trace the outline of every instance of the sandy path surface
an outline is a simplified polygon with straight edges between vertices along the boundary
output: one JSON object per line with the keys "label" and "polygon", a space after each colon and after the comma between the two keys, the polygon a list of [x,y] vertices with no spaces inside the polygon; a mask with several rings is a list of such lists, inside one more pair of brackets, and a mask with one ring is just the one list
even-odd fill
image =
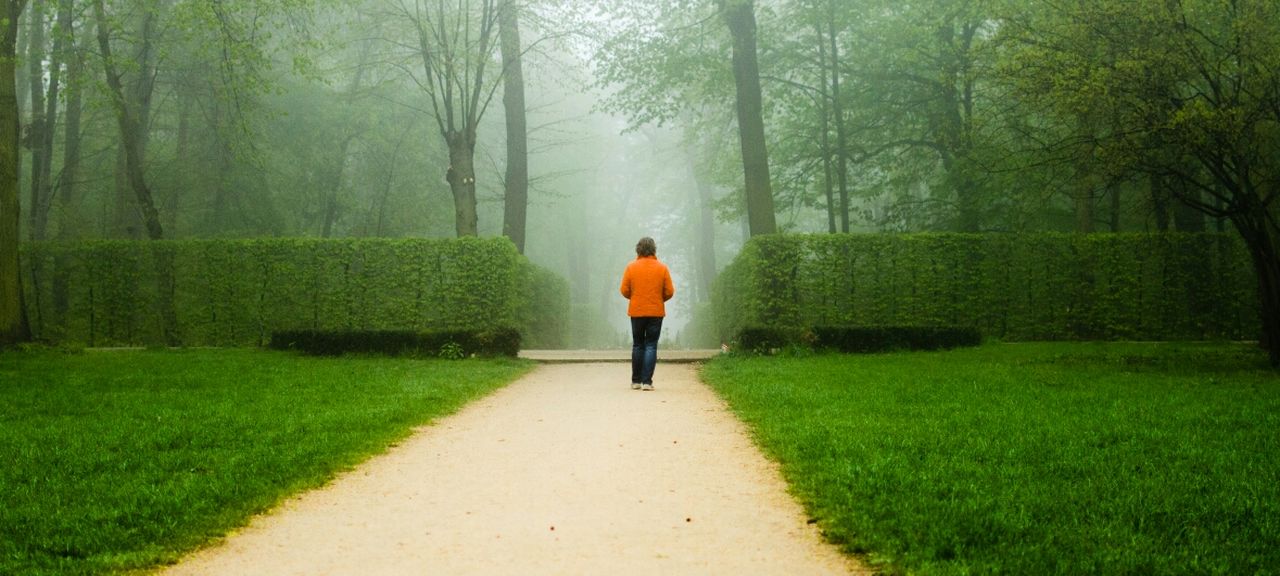
{"label": "sandy path surface", "polygon": [[751,444],[744,429],[713,392],[697,381],[693,365],[659,365],[654,392],[630,391],[626,364],[544,365],[516,383],[415,434],[385,454],[372,459],[323,488],[292,499],[223,541],[167,569],[164,574],[358,575],[487,574],[760,574],[811,575],[856,573],[858,567],[822,541],[789,494],[775,467]]}

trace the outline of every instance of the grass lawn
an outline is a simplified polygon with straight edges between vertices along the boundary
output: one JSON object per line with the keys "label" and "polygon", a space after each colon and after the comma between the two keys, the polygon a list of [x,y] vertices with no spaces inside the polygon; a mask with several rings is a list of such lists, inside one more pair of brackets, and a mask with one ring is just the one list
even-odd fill
{"label": "grass lawn", "polygon": [[793,490],[830,539],[889,573],[938,574],[1280,574],[1280,376],[1266,369],[1266,357],[1254,348],[1231,344],[1006,344],[946,352],[873,355],[717,359],[704,368],[704,376],[752,428],[760,445],[780,462]]}
{"label": "grass lawn", "polygon": [[0,574],[90,574],[134,569],[167,562],[238,525],[292,493],[322,484],[334,475],[407,435],[414,426],[448,413],[522,375],[532,365],[514,360],[418,360],[367,358],[318,359],[258,350],[191,350],[64,353],[49,351],[0,353],[0,569]]}

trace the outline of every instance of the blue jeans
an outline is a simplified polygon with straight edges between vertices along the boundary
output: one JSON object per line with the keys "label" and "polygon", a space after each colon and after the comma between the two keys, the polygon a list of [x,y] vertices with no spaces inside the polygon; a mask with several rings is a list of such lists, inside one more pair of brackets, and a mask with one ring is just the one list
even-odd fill
{"label": "blue jeans", "polygon": [[663,317],[633,317],[631,320],[633,340],[632,361],[632,383],[652,384],[657,358],[657,345],[659,340]]}

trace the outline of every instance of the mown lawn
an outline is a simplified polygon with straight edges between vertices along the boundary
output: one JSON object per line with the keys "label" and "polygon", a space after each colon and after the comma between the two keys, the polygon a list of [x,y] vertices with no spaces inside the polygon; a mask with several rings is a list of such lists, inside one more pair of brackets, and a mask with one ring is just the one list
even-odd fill
{"label": "mown lawn", "polygon": [[830,539],[886,572],[920,574],[1280,574],[1280,378],[1255,348],[1239,345],[1101,344],[1005,344],[938,353],[719,359],[705,367],[704,376],[752,428],[759,443],[778,460],[793,489]]}
{"label": "mown lawn", "polygon": [[407,435],[415,427],[504,385],[529,369],[530,364],[511,360],[418,360],[363,358],[318,359],[257,350],[193,350],[62,353],[50,351],[0,353],[0,559],[0,574],[90,574],[134,569],[166,562],[235,526],[294,492],[321,484],[334,475]]}

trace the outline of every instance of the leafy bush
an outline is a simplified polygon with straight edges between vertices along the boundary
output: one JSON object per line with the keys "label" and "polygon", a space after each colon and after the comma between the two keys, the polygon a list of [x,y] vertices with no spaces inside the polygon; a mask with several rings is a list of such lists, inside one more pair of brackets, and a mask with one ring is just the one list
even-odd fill
{"label": "leafy bush", "polygon": [[402,331],[327,331],[319,330],[279,331],[272,334],[269,347],[278,350],[293,350],[313,355],[333,356],[351,353],[376,354],[394,356],[439,357],[453,359],[474,355],[485,356],[516,356],[520,348],[521,336],[516,328],[473,331],[461,330],[426,332]]}
{"label": "leafy bush", "polygon": [[[264,345],[273,332],[288,330],[356,332],[421,332],[429,330],[483,330],[518,326],[530,341],[553,344],[563,340],[568,305],[564,280],[527,262],[506,238],[465,238],[457,239],[303,239],[48,242],[23,244],[25,270],[42,270],[42,275],[26,274],[29,314],[38,336],[49,341],[82,343],[90,346],[164,344],[164,324],[170,321],[183,344],[225,346]],[[165,320],[158,305],[162,289],[174,304],[176,319]],[[172,262],[171,283],[157,282],[156,262]],[[65,297],[53,286],[55,277],[65,289]]]}
{"label": "leafy bush", "polygon": [[1006,340],[1082,340],[1103,339],[1158,340],[1256,339],[1260,331],[1255,279],[1244,247],[1232,236],[1213,234],[1046,234],[770,235],[753,238],[715,282],[712,312],[719,338],[727,339],[752,326],[974,326],[981,334]]}

